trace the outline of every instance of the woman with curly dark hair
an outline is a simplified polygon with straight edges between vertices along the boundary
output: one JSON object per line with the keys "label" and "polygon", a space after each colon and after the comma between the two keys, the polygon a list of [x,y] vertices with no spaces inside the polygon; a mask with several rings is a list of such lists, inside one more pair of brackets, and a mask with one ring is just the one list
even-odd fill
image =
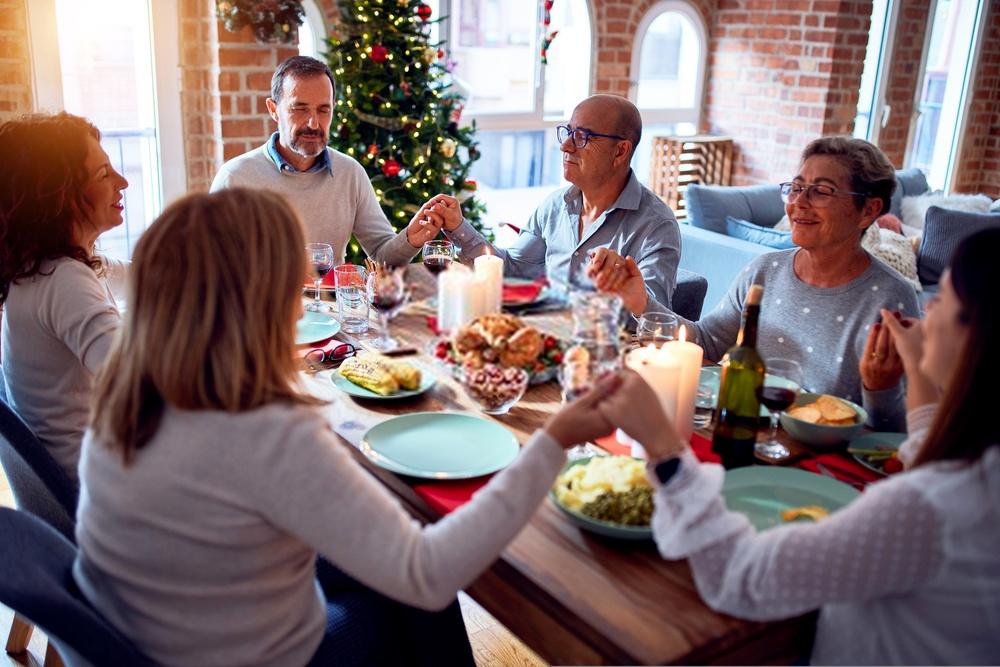
{"label": "woman with curly dark hair", "polygon": [[2,374],[9,404],[29,425],[72,479],[76,481],[80,444],[88,419],[88,403],[93,376],[102,364],[121,320],[107,280],[120,268],[94,253],[97,236],[123,222],[123,192],[129,183],[113,168],[99,142],[99,130],[85,119],[63,112],[50,115],[32,115],[0,124],[0,151],[5,165],[0,174],[0,304],[3,308],[2,333]]}

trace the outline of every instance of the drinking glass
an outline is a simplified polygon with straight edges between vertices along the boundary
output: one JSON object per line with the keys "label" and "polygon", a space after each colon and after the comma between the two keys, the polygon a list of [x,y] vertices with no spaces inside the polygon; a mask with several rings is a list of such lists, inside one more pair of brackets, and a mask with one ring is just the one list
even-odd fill
{"label": "drinking glass", "polygon": [[658,346],[667,341],[675,340],[677,336],[678,319],[675,314],[666,312],[648,311],[639,317],[636,332],[638,344],[644,346],[651,344]]}
{"label": "drinking glass", "polygon": [[433,240],[425,243],[422,250],[423,264],[432,275],[436,276],[449,267],[454,260],[455,256],[455,250],[453,245],[450,241],[444,240]]}
{"label": "drinking glass", "polygon": [[400,343],[389,334],[389,322],[404,304],[407,296],[403,276],[403,270],[394,268],[382,268],[369,272],[367,288],[368,300],[371,305],[379,314],[380,328],[379,337],[370,344],[378,350],[387,351],[395,349]]}
{"label": "drinking glass", "polygon": [[755,443],[755,452],[763,458],[776,460],[784,458],[790,455],[788,448],[777,440],[777,429],[781,412],[793,404],[801,388],[803,381],[803,374],[800,364],[795,360],[775,358],[766,360],[767,371],[761,392],[761,401],[770,412],[770,433],[767,441]]}
{"label": "drinking glass", "polygon": [[719,375],[716,368],[707,367],[701,369],[695,400],[695,410],[693,420],[694,427],[699,429],[707,427],[711,422],[716,403],[719,384]]}
{"label": "drinking glass", "polygon": [[326,274],[333,268],[334,260],[334,252],[332,246],[326,243],[310,243],[305,246],[309,261],[315,276],[314,280],[315,286],[315,299],[304,307],[309,311],[321,312],[325,309],[320,300],[320,289],[321,283]]}
{"label": "drinking glass", "polygon": [[334,268],[336,291],[336,297],[340,322],[345,333],[360,334],[367,332],[369,325],[369,309],[366,288],[367,273],[364,268],[353,264],[345,264]]}

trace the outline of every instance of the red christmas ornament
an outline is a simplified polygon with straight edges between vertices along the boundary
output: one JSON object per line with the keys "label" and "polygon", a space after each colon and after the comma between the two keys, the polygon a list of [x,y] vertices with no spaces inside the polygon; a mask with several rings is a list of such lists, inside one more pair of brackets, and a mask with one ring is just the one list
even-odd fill
{"label": "red christmas ornament", "polygon": [[387,177],[394,177],[398,175],[401,169],[400,163],[393,159],[388,159],[382,166],[382,172]]}
{"label": "red christmas ornament", "polygon": [[378,153],[378,146],[373,143],[368,146],[367,151],[368,155],[374,155]]}
{"label": "red christmas ornament", "polygon": [[417,8],[417,13],[420,19],[425,22],[429,20],[432,14],[432,9],[428,4],[421,3]]}
{"label": "red christmas ornament", "polygon": [[388,54],[388,50],[382,45],[377,44],[372,46],[370,56],[373,62],[382,63],[386,61]]}

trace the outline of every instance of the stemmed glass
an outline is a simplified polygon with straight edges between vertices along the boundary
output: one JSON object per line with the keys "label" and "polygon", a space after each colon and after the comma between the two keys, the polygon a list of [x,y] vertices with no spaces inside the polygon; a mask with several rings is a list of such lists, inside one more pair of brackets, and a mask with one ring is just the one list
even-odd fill
{"label": "stemmed glass", "polygon": [[761,393],[761,401],[770,412],[770,433],[767,441],[755,443],[755,452],[763,458],[774,460],[782,459],[790,455],[788,448],[777,440],[777,431],[780,414],[794,403],[803,383],[803,374],[800,364],[795,360],[775,358],[766,360],[767,371]]}
{"label": "stemmed glass", "polygon": [[665,312],[649,311],[639,317],[636,330],[637,343],[641,346],[652,344],[658,346],[665,342],[676,339],[677,335],[678,320],[676,315]]}
{"label": "stemmed glass", "polygon": [[380,328],[379,337],[371,342],[371,346],[382,351],[389,351],[395,349],[400,343],[389,334],[389,321],[405,303],[407,295],[403,277],[403,270],[389,267],[377,267],[369,272],[367,288],[369,302],[379,315]]}
{"label": "stemmed glass", "polygon": [[332,246],[326,243],[310,243],[306,245],[306,251],[312,268],[315,275],[315,296],[314,301],[306,305],[305,309],[309,311],[320,312],[324,309],[320,299],[320,289],[321,283],[326,274],[333,268],[334,260],[334,252]]}
{"label": "stemmed glass", "polygon": [[450,241],[444,240],[433,240],[425,243],[422,251],[423,263],[427,270],[435,276],[445,270],[451,265],[455,258],[455,250],[453,245]]}

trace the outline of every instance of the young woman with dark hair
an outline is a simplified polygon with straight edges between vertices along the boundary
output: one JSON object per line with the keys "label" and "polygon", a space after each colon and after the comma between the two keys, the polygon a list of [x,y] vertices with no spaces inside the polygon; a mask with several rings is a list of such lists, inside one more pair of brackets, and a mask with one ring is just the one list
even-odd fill
{"label": "young woman with dark hair", "polygon": [[1000,655],[1000,424],[996,417],[996,381],[1000,367],[1000,317],[993,292],[1000,283],[1000,228],[976,234],[961,243],[924,320],[901,319],[884,309],[883,322],[908,374],[908,438],[899,454],[908,470],[872,485],[851,504],[817,524],[787,525],[758,534],[744,515],[727,510],[720,491],[724,474],[719,466],[699,464],[676,437],[651,392],[628,392],[629,385],[643,382],[635,374],[626,376],[623,389],[599,405],[599,410],[643,445],[657,468],[673,473],[657,487],[652,529],[662,556],[672,559],[689,558],[699,592],[713,609],[751,620],[773,620],[820,609],[812,662],[821,664],[993,664]]}
{"label": "young woman with dark hair", "polygon": [[106,261],[95,253],[96,237],[123,222],[123,192],[129,183],[114,169],[99,142],[100,132],[86,120],[66,113],[32,115],[0,124],[0,152],[4,163],[0,175],[0,303],[3,307],[2,338],[2,371],[8,404],[24,419],[72,479],[76,479],[81,438],[87,423],[88,405],[93,377],[105,358],[120,319],[108,281],[123,271],[123,264]]}

